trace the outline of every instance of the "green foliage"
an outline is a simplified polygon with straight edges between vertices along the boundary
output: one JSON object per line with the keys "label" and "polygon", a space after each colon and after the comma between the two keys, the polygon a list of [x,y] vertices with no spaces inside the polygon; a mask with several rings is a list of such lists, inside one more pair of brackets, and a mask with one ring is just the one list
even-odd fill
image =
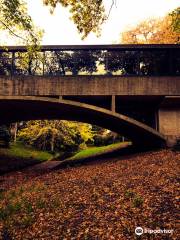
{"label": "green foliage", "polygon": [[35,27],[32,21],[32,18],[28,15],[27,6],[26,2],[22,0],[0,0],[0,31],[5,31],[12,36],[14,36],[18,38],[23,43],[24,43],[29,46],[32,45],[37,46],[42,36],[42,31]]}
{"label": "green foliage", "polygon": [[[42,31],[35,27],[32,21],[32,19],[28,14],[26,1],[22,0],[0,0],[0,30],[6,31],[12,36],[18,37],[20,41],[28,45],[38,45],[40,40],[42,36]],[[104,6],[102,0],[84,0],[80,1],[76,0],[43,0],[43,4],[50,7],[50,11],[52,14],[58,3],[63,6],[68,8],[71,15],[71,18],[76,26],[78,31],[84,39],[91,32],[100,33],[100,27],[106,19]]]}
{"label": "green foliage", "polygon": [[172,12],[170,15],[172,18],[172,24],[174,31],[178,32],[179,34],[180,32],[180,7],[177,8],[173,11]]}
{"label": "green foliage", "polygon": [[71,161],[77,160],[81,160],[81,159],[93,157],[98,156],[102,154],[109,153],[113,151],[117,150],[126,146],[130,145],[130,143],[125,142],[123,143],[117,143],[106,146],[96,147],[91,147],[84,150],[80,151],[72,157],[67,160],[73,160]]}
{"label": "green foliage", "polygon": [[109,130],[94,126],[93,125],[94,135],[93,139],[94,141],[94,145],[97,146],[104,146],[112,144],[118,142],[120,142],[122,137],[118,134],[110,131]]}
{"label": "green foliage", "polygon": [[93,134],[91,130],[91,125],[88,124],[72,122],[55,120],[56,121],[40,120],[36,121],[31,121],[27,122],[25,128],[21,129],[18,134],[19,140],[27,144],[38,148],[42,150],[46,150],[54,152],[57,151],[70,151],[68,152],[76,151],[79,147],[79,145],[83,143],[85,144],[92,141],[93,137]]}
{"label": "green foliage", "polygon": [[40,151],[35,149],[31,147],[25,146],[22,144],[18,142],[10,145],[10,148],[6,149],[0,149],[0,155],[5,157],[8,158],[30,159],[40,161],[45,161],[50,159],[54,156],[53,155],[49,153],[44,151]]}
{"label": "green foliage", "polygon": [[102,24],[106,19],[104,6],[102,0],[80,0],[82,1],[76,0],[43,0],[44,4],[51,7],[52,8],[50,10],[52,14],[55,7],[56,7],[59,2],[63,7],[68,7],[71,14],[71,18],[77,27],[79,33],[82,34],[82,38],[84,39],[90,32],[94,32],[98,34],[100,33],[100,27]]}

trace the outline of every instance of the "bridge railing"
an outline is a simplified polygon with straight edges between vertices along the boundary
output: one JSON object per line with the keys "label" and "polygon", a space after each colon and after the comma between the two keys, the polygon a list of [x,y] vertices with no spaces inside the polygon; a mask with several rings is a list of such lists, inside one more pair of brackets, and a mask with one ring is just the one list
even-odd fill
{"label": "bridge railing", "polygon": [[77,75],[108,75],[131,76],[173,76],[180,75],[180,45],[173,45],[167,44],[165,45],[111,45],[67,46],[43,46],[35,53],[28,52],[25,47],[7,47],[6,49],[0,48],[0,75],[47,75],[54,76]]}

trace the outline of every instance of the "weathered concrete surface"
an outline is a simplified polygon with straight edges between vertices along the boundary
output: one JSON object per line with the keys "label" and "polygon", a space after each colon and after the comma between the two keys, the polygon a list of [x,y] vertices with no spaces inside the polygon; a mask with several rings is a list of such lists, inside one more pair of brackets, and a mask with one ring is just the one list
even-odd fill
{"label": "weathered concrete surface", "polygon": [[159,132],[166,136],[167,141],[167,145],[170,147],[176,144],[177,140],[180,139],[180,96],[165,96],[163,100],[159,106],[158,117],[158,122]]}
{"label": "weathered concrete surface", "polygon": [[159,146],[165,143],[165,137],[152,128],[144,124],[129,117],[98,107],[82,103],[75,102],[67,100],[47,98],[47,97],[17,96],[9,97],[11,96],[0,96],[0,111],[1,115],[0,119],[0,123],[14,122],[22,120],[39,119],[62,119],[78,121],[85,122],[97,125],[111,130],[119,133],[127,137],[137,144],[148,146]]}
{"label": "weathered concrete surface", "polygon": [[169,95],[180,95],[180,77],[138,77],[128,76],[130,77],[114,76],[61,76],[63,77],[55,76],[0,76],[0,95],[9,95],[16,96],[14,95],[44,96],[74,95],[78,96],[83,95],[87,96],[100,95],[152,95],[162,95],[160,96]]}
{"label": "weathered concrete surface", "polygon": [[180,108],[161,108],[159,111],[159,132],[166,136],[167,140],[167,145],[170,147],[174,145],[176,143],[177,139],[180,139]]}
{"label": "weathered concrete surface", "polygon": [[[141,112],[147,109],[154,114],[159,108],[159,132],[168,138],[168,144],[171,145],[180,137],[180,113],[179,115],[180,107],[180,77],[176,76],[157,77],[133,76],[125,77],[121,76],[48,76],[0,76],[0,92],[1,100],[0,109],[1,113],[0,120],[13,121],[35,119],[63,119],[89,122],[118,132],[121,129],[120,133],[136,141],[141,138],[144,142],[153,141],[157,131],[154,132],[151,137],[147,137],[148,130],[143,126],[133,129],[134,123],[125,121],[123,124],[119,117],[115,121],[114,114],[115,109],[120,112],[130,112],[141,110]],[[44,101],[38,100],[40,96],[48,97],[59,96],[64,96],[67,100],[69,96],[76,99],[86,97],[86,103],[96,105],[88,108],[83,104],[77,105],[70,105],[57,104],[57,99],[47,98]],[[97,103],[97,97],[102,97],[101,105],[113,110],[113,112],[109,111],[108,114],[100,110],[96,109]],[[134,107],[130,99],[134,97],[136,103]],[[38,99],[29,99],[27,102],[27,96],[33,96]],[[165,101],[163,100],[165,96],[170,97]],[[148,101],[144,101],[145,97],[150,99]],[[59,103],[64,100],[60,98]],[[122,100],[124,97],[129,99]],[[152,127],[150,131],[152,134]]]}

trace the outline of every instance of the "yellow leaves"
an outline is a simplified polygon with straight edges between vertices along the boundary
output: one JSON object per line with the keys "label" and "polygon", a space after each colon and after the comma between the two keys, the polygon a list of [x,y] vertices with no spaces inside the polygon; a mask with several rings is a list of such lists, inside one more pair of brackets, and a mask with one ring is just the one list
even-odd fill
{"label": "yellow leaves", "polygon": [[69,11],[71,15],[71,18],[76,26],[78,31],[82,36],[83,40],[90,32],[94,32],[98,35],[100,32],[100,28],[101,24],[106,20],[104,5],[103,6],[103,1],[85,0],[81,1],[71,0],[43,0],[43,3],[48,6],[50,6],[50,12],[53,13],[54,9],[57,5],[59,2],[62,6],[70,8],[69,9]]}

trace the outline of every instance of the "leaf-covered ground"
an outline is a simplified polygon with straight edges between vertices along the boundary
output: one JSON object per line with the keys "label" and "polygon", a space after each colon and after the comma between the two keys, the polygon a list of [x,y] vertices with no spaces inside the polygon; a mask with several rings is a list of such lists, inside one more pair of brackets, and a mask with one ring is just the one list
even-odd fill
{"label": "leaf-covered ground", "polygon": [[[20,239],[24,240],[29,239],[65,239],[83,239],[101,239],[113,239],[117,240],[138,239],[178,239],[177,215],[178,205],[178,171],[180,154],[166,150],[160,151],[138,154],[132,156],[126,157],[125,156],[104,161],[90,163],[86,165],[63,169],[53,172],[40,173],[29,170],[13,173],[0,177],[1,190],[0,195],[0,228],[2,239]],[[144,234],[139,237],[135,235],[134,231],[137,226],[144,228],[155,229],[173,229],[173,234]]]}

